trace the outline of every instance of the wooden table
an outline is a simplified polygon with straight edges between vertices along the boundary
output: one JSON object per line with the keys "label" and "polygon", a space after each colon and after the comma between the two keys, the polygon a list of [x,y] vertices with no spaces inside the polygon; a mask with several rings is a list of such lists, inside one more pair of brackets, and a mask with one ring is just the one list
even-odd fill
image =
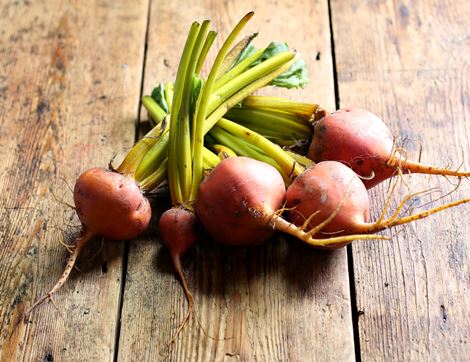
{"label": "wooden table", "polygon": [[[286,92],[272,89],[269,93],[322,104],[327,109],[349,105],[362,106],[382,116],[400,141],[408,139],[409,156],[418,159],[421,147],[423,162],[470,169],[470,82],[470,7],[465,0],[373,1],[348,0],[248,1],[112,1],[2,1],[0,6],[0,352],[1,361],[202,361],[399,361],[420,360],[443,361],[464,360],[470,353],[470,280],[468,207],[463,206],[415,224],[384,232],[392,241],[361,241],[335,252],[319,252],[282,235],[252,250],[227,248],[205,239],[185,256],[184,263],[197,304],[197,312],[207,333],[223,340],[208,339],[194,321],[181,335],[169,357],[167,343],[188,307],[168,256],[154,228],[138,239],[126,242],[94,240],[83,254],[70,280],[54,299],[57,309],[50,302],[33,312],[28,323],[14,324],[24,309],[49,289],[61,272],[68,252],[60,243],[69,240],[78,225],[74,212],[63,203],[71,201],[71,186],[79,173],[90,166],[106,166],[116,151],[126,151],[136,139],[136,120],[146,118],[139,105],[141,93],[148,94],[157,82],[174,79],[183,42],[191,21],[210,18],[220,33],[217,46],[240,17],[251,9],[256,13],[247,31],[261,31],[256,43],[262,45],[271,40],[285,40],[302,54],[309,67],[311,82],[304,90]],[[453,187],[445,179],[418,176],[405,178],[412,190]],[[374,218],[378,217],[386,199],[387,183],[370,191]],[[446,200],[455,200],[469,195],[468,180],[463,180],[461,187]],[[404,187],[392,197],[396,202],[407,194]]]}

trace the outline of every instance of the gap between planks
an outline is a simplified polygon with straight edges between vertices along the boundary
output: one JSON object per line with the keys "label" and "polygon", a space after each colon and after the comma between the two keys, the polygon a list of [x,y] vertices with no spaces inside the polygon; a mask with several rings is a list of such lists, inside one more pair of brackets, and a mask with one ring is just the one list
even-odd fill
{"label": "gap between planks", "polygon": [[[114,350],[113,361],[117,362],[119,355],[119,345],[121,330],[121,320],[124,301],[124,295],[128,265],[130,246],[130,241],[126,240],[124,246],[121,275],[121,280],[117,313],[115,333]],[[134,142],[137,142],[139,138],[141,123],[141,116],[142,106],[140,101],[143,95],[145,74],[145,69],[147,56],[148,38],[150,19],[152,0],[148,0],[147,5],[146,21],[144,39],[144,48],[142,61],[139,98],[136,113],[137,117],[135,127]]]}
{"label": "gap between planks", "polygon": [[[354,263],[352,249],[351,245],[347,245],[347,254],[348,276],[350,296],[350,304],[353,333],[353,338],[355,361],[361,362],[361,351],[359,331],[359,318],[356,294],[354,270]],[[331,0],[327,0],[328,8],[328,20],[330,35],[333,80],[335,109],[339,109],[340,105],[340,101],[338,80],[335,47]]]}

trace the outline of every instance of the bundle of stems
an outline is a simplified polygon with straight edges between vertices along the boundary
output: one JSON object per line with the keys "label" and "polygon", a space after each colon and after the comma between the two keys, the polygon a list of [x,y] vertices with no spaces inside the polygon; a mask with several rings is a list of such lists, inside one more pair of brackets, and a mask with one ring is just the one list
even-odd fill
{"label": "bundle of stems", "polygon": [[[209,21],[194,23],[191,27],[174,84],[170,82],[157,86],[150,96],[143,96],[142,103],[147,110],[154,127],[132,148],[118,169],[119,172],[131,175],[138,181],[144,191],[148,192],[160,185],[165,179],[169,179],[173,202],[190,204],[197,199],[197,190],[205,170],[215,167],[221,158],[230,155],[246,155],[270,163],[280,171],[287,184],[293,176],[300,174],[310,161],[301,155],[280,147],[290,148],[307,143],[311,135],[311,119],[320,108],[318,105],[295,102],[273,97],[250,96],[255,92],[289,70],[297,60],[294,52],[287,50],[262,58],[269,46],[251,53],[240,60],[241,55],[255,35],[247,36],[230,49],[236,37],[253,14],[249,13],[236,26],[220,50],[207,78],[202,78],[201,71],[205,57],[216,36],[216,31],[209,31]],[[225,152],[220,152],[222,146]]]}

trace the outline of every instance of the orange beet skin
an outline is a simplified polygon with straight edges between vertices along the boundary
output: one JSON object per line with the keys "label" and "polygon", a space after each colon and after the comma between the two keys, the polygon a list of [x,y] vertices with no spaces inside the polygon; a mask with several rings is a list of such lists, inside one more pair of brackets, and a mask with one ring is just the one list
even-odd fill
{"label": "orange beet skin", "polygon": [[285,187],[282,177],[274,167],[263,162],[245,157],[230,157],[221,162],[200,185],[198,202],[196,208],[196,212],[202,224],[215,240],[223,244],[244,246],[258,244],[264,241],[274,233],[274,229],[269,226],[270,216],[275,211],[281,208],[285,197]]}
{"label": "orange beet skin", "polygon": [[315,162],[330,160],[339,161],[352,168],[357,174],[361,176],[364,184],[368,189],[389,178],[399,173],[415,173],[459,177],[470,177],[470,172],[457,169],[441,168],[410,160],[405,156],[403,150],[395,148],[394,142],[391,132],[380,118],[368,111],[358,108],[344,108],[330,114],[315,123],[313,136],[308,155]]}
{"label": "orange beet skin", "polygon": [[359,175],[364,177],[363,181],[368,189],[392,176],[396,169],[387,164],[392,154],[394,146],[393,138],[390,131],[381,119],[372,113],[359,108],[344,108],[330,114],[315,123],[313,138],[307,156],[315,162],[330,160],[339,161],[350,167]]}
{"label": "orange beet skin", "polygon": [[100,235],[113,240],[126,240],[136,237],[146,229],[151,217],[151,208],[149,202],[134,179],[115,172],[100,168],[92,168],[81,174],[77,180],[74,191],[74,200],[77,213],[85,229],[96,235]]}
{"label": "orange beet skin", "polygon": [[289,212],[290,221],[298,226],[302,226],[308,217],[318,211],[316,215],[310,220],[310,228],[315,227],[329,217],[343,201],[343,203],[336,216],[315,237],[323,237],[327,234],[345,235],[362,232],[362,228],[369,219],[369,200],[366,188],[357,175],[349,168],[340,162],[332,161],[324,161],[310,167],[289,186],[286,193],[286,207],[294,209]]}
{"label": "orange beet skin", "polygon": [[196,243],[198,234],[198,222],[194,213],[182,208],[174,207],[164,212],[160,218],[158,226],[163,240],[170,252],[172,256],[175,255],[179,256],[185,253],[192,245]]}

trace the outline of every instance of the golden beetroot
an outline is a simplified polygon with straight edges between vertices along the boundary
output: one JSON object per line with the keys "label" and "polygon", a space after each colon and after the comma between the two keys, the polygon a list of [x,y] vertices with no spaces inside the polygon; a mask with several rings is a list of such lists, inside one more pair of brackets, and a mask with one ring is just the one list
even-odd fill
{"label": "golden beetroot", "polygon": [[216,241],[229,245],[244,246],[251,246],[261,243],[271,236],[277,230],[290,234],[309,244],[316,246],[322,246],[347,242],[358,239],[382,239],[386,237],[374,235],[347,235],[320,239],[316,237],[315,228],[307,230],[308,224],[296,225],[287,221],[280,216],[285,198],[285,188],[282,177],[274,167],[263,162],[245,157],[230,157],[221,162],[200,185],[199,198],[196,208],[196,212],[202,224]]}
{"label": "golden beetroot", "polygon": [[74,201],[77,213],[82,223],[84,230],[90,231],[95,235],[99,235],[114,240],[127,240],[136,237],[146,229],[150,221],[151,211],[149,202],[135,180],[119,173],[101,168],[92,168],[81,174],[77,180],[74,191]]}
{"label": "golden beetroot", "polygon": [[[369,198],[365,187],[358,176],[348,167],[338,161],[324,161],[310,167],[289,186],[286,193],[286,206],[289,211],[290,220],[296,225],[303,229],[308,228],[314,238],[326,238],[329,244],[309,243],[314,246],[333,248],[341,247],[354,240],[341,240],[341,236],[354,234],[358,235],[363,234],[368,235],[389,228],[421,219],[448,208],[456,206],[470,201],[470,199],[465,199],[443,205],[408,216],[399,217],[399,213],[409,199],[416,194],[407,196],[400,204],[390,218],[381,217],[376,222],[369,222]],[[337,236],[340,242],[330,242],[336,238],[331,236]]]}
{"label": "golden beetroot", "polygon": [[463,177],[470,177],[470,172],[461,172],[424,165],[409,160],[403,157],[401,150],[395,148],[394,139],[389,129],[381,119],[372,113],[360,108],[343,108],[324,117],[315,123],[313,137],[307,156],[315,162],[330,160],[342,162],[353,169],[356,173],[362,177],[364,183],[368,189],[400,172],[404,173],[416,173]]}
{"label": "golden beetroot", "polygon": [[342,205],[336,215],[321,231],[325,233],[338,233],[345,234],[358,233],[358,226],[369,220],[369,199],[366,188],[357,175],[349,168],[339,162],[331,161],[323,161],[309,168],[292,183],[287,190],[286,197],[286,208],[293,209],[289,213],[290,220],[297,225],[302,225],[307,217],[314,213],[309,222],[311,227],[315,227],[332,215],[340,203]]}
{"label": "golden beetroot", "polygon": [[214,239],[223,244],[244,246],[258,244],[273,235],[274,229],[269,227],[270,223],[270,215],[282,207],[285,195],[285,186],[281,175],[275,168],[268,164],[245,157],[229,157],[221,162],[199,186],[199,198],[196,208],[196,212],[201,222]]}
{"label": "golden beetroot", "polygon": [[51,297],[61,288],[68,278],[82,249],[91,238],[97,235],[116,240],[125,240],[133,238],[142,233],[148,226],[151,216],[151,208],[148,200],[144,195],[136,181],[131,177],[112,171],[101,168],[92,168],[82,173],[77,180],[74,189],[74,199],[76,211],[82,224],[82,229],[74,245],[70,246],[71,252],[62,275],[49,292],[34,303],[25,313],[26,316],[35,308]]}

